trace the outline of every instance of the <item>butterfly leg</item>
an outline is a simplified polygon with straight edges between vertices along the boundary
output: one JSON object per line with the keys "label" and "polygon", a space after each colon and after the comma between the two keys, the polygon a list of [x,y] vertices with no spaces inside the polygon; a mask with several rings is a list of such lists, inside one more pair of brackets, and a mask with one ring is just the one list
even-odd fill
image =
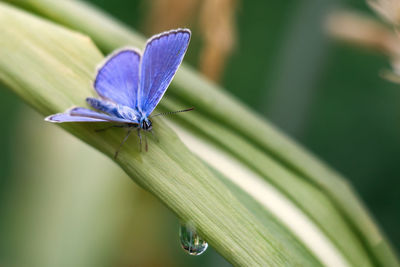
{"label": "butterfly leg", "polygon": [[115,153],[114,158],[115,159],[116,159],[120,150],[122,146],[127,140],[133,129],[129,129],[125,137],[119,146]]}
{"label": "butterfly leg", "polygon": [[139,151],[142,152],[142,137],[140,132],[140,128],[138,128],[137,131],[138,131],[139,143]]}
{"label": "butterfly leg", "polygon": [[144,134],[145,144],[145,150],[147,153],[148,149],[148,145],[147,138],[146,134]]}
{"label": "butterfly leg", "polygon": [[116,127],[120,128],[127,127],[124,125],[113,125],[103,128],[94,130],[96,131],[94,132],[101,132],[109,129],[112,128]]}

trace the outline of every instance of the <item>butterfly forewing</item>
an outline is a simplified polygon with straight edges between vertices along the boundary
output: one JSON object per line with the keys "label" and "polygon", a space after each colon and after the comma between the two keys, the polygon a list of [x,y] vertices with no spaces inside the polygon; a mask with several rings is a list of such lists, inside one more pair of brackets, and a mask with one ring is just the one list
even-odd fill
{"label": "butterfly forewing", "polygon": [[145,116],[149,116],[156,106],[164,94],[178,68],[181,63],[188,46],[191,34],[188,29],[180,29],[163,33],[154,37],[148,41],[144,52],[142,58],[140,69],[140,82],[138,100],[138,109],[143,112]]}
{"label": "butterfly forewing", "polygon": [[94,87],[98,94],[102,97],[113,102],[135,108],[138,95],[137,95],[139,83],[139,75],[140,53],[131,48],[120,50],[114,53],[106,59],[104,64],[98,70],[94,83]]}

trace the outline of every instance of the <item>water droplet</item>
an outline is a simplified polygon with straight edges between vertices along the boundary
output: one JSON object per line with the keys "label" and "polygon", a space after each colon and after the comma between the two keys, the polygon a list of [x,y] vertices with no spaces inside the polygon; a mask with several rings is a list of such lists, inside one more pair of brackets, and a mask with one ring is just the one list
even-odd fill
{"label": "water droplet", "polygon": [[208,247],[208,243],[202,238],[198,235],[193,224],[187,223],[186,224],[182,224],[180,225],[179,234],[181,245],[182,247],[188,254],[196,256],[200,255],[205,252]]}

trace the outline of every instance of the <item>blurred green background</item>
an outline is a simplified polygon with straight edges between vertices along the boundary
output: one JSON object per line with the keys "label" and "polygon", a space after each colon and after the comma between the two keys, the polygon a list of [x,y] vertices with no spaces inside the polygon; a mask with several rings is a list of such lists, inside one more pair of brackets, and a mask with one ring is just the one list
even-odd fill
{"label": "blurred green background", "polygon": [[[400,156],[400,86],[383,80],[378,74],[381,70],[390,68],[387,59],[380,54],[335,42],[324,33],[323,24],[327,14],[335,8],[353,8],[374,16],[363,0],[291,1],[225,1],[232,5],[229,13],[232,17],[231,26],[235,35],[231,52],[222,61],[221,74],[215,77],[224,88],[270,120],[349,179],[356,190],[396,249],[400,251]],[[230,266],[211,249],[199,257],[188,256],[179,248],[178,233],[178,222],[174,215],[154,198],[136,186],[105,157],[52,125],[47,124],[12,93],[2,87],[0,91],[0,218],[0,266]],[[162,9],[164,0],[153,1],[91,0],[91,2],[127,24],[149,36],[172,27],[190,27],[194,35],[185,61],[200,69],[205,54],[206,38],[198,14],[174,20],[183,9],[174,13],[174,9]]]}

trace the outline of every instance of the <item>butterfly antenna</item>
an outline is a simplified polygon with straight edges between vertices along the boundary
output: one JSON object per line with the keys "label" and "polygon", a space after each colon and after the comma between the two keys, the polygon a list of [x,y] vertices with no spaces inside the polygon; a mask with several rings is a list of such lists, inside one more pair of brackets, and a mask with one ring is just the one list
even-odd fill
{"label": "butterfly antenna", "polygon": [[122,146],[127,140],[132,131],[132,129],[130,129],[125,137],[119,146],[116,152],[115,153],[114,158],[115,160],[118,156],[118,154]]}
{"label": "butterfly antenna", "polygon": [[150,118],[152,117],[161,116],[174,114],[178,113],[185,112],[189,111],[194,110],[194,107],[193,107],[186,109],[177,111],[169,112],[160,113],[153,115],[150,116]]}

